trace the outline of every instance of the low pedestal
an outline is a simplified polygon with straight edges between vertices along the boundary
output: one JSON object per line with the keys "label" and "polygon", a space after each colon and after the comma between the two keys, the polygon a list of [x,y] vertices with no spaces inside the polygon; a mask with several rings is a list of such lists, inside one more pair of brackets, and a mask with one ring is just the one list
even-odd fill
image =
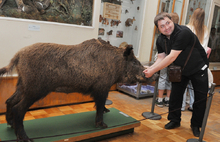
{"label": "low pedestal", "polygon": [[[65,115],[61,116],[52,117],[39,119],[24,121],[25,130],[28,136],[36,142],[50,142],[54,141],[58,142],[69,141],[69,142],[76,141],[96,141],[117,136],[120,135],[133,132],[135,127],[140,126],[140,122],[118,110],[114,108],[109,108],[110,112],[105,114],[104,115],[104,121],[109,127],[104,129],[95,127],[95,119],[96,111],[85,112],[81,113]],[[14,133],[14,129],[8,127],[6,123],[0,125],[0,140],[3,141],[12,140],[16,140],[16,137]]]}

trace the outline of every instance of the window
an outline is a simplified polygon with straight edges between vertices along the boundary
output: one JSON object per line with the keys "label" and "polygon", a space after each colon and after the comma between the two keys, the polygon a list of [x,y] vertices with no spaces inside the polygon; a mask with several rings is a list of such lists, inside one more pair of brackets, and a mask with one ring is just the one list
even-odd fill
{"label": "window", "polygon": [[211,62],[220,62],[220,7],[216,5],[215,5],[213,18],[211,26],[210,35],[209,39],[208,46],[209,47],[212,49],[209,60]]}

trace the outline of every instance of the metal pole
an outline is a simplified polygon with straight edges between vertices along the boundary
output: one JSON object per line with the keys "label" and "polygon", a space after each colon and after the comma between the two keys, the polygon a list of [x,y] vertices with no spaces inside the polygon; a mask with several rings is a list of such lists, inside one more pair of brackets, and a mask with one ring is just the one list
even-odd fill
{"label": "metal pole", "polygon": [[160,79],[157,79],[155,83],[154,93],[152,102],[151,113],[154,113],[155,103],[158,92],[158,80]]}
{"label": "metal pole", "polygon": [[162,118],[161,115],[154,113],[155,104],[158,88],[158,84],[159,76],[156,80],[154,91],[154,93],[152,103],[151,112],[143,112],[142,115],[143,116],[148,119],[155,120],[160,120]]}
{"label": "metal pole", "polygon": [[209,96],[207,104],[206,109],[204,116],[201,130],[200,134],[199,139],[188,139],[187,142],[204,142],[206,141],[203,141],[203,137],[204,135],[205,129],[207,122],[208,117],[211,105],[212,99],[214,94],[214,90],[216,85],[215,83],[212,83],[211,88],[209,92]]}

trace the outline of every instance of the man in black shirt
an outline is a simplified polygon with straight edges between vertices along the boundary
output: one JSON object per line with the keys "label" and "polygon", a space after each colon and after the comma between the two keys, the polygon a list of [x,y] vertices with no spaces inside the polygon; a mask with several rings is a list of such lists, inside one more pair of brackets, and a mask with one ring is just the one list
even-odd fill
{"label": "man in black shirt", "polygon": [[161,33],[157,39],[156,43],[158,52],[158,57],[153,65],[144,70],[145,76],[148,78],[152,76],[156,72],[168,66],[172,63],[179,66],[183,67],[189,54],[191,49],[195,43],[193,50],[189,59],[182,73],[182,77],[181,82],[172,82],[172,88],[170,97],[169,112],[168,119],[170,122],[165,125],[165,129],[172,129],[180,126],[181,116],[181,109],[183,98],[184,92],[189,80],[191,80],[194,89],[195,97],[195,102],[193,105],[193,111],[191,121],[191,126],[194,136],[200,136],[200,128],[202,124],[206,106],[206,101],[208,90],[208,78],[207,69],[209,65],[206,53],[204,49],[195,35],[190,29],[185,26],[178,25],[173,23],[169,14],[164,12],[157,15],[154,20],[155,25],[156,25]]}

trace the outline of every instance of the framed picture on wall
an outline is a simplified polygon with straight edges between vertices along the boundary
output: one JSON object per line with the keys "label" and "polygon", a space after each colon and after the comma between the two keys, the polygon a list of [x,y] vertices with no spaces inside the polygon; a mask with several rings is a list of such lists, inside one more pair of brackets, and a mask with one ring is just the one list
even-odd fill
{"label": "framed picture on wall", "polygon": [[94,0],[75,0],[71,1],[49,0],[1,0],[0,3],[0,17],[16,18],[34,20],[51,22],[55,22],[69,24],[73,24],[87,26],[92,26],[93,14]]}
{"label": "framed picture on wall", "polygon": [[104,1],[103,8],[103,17],[106,18],[112,19],[115,20],[120,20],[121,18],[121,5],[111,3],[105,2]]}
{"label": "framed picture on wall", "polygon": [[99,28],[98,36],[99,35],[104,35],[105,31],[105,29],[103,28]]}
{"label": "framed picture on wall", "polygon": [[123,38],[123,31],[117,31],[116,36],[118,38]]}

